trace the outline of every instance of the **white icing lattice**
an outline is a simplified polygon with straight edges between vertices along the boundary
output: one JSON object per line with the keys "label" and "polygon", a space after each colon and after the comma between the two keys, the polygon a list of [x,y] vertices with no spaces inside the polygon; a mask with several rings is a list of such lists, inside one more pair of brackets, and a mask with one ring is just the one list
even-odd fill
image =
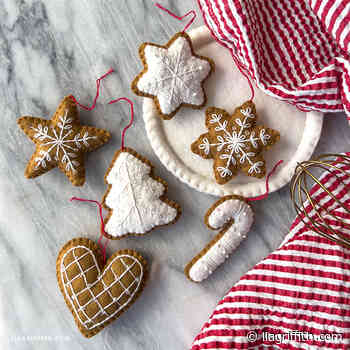
{"label": "white icing lattice", "polygon": [[208,225],[214,229],[219,229],[225,226],[230,220],[232,223],[224,234],[216,243],[212,245],[208,251],[193,264],[189,271],[189,276],[193,281],[200,282],[205,279],[219,266],[220,266],[239,245],[246,236],[252,226],[254,219],[254,215],[253,211],[249,205],[243,201],[238,199],[229,199],[218,205],[208,218]]}
{"label": "white icing lattice", "polygon": [[[64,115],[59,117],[60,121],[56,124],[59,130],[58,132],[54,126],[50,127],[46,126],[44,127],[40,124],[36,127],[30,127],[35,131],[34,138],[45,142],[40,145],[43,146],[48,146],[48,150],[41,150],[39,153],[40,156],[35,158],[35,168],[37,169],[40,167],[46,169],[48,163],[55,161],[60,161],[65,164],[66,170],[76,173],[76,167],[80,165],[77,159],[78,155],[76,152],[82,147],[82,144],[87,147],[89,146],[88,140],[97,138],[94,136],[90,136],[86,131],[82,137],[79,132],[74,135],[74,131],[72,127],[72,118],[67,118],[68,110],[66,110]],[[59,160],[60,151],[64,154]],[[67,139],[69,136],[74,136],[73,138]],[[55,152],[53,156],[51,152]]]}
{"label": "white icing lattice", "polygon": [[203,81],[208,75],[211,69],[210,63],[206,60],[193,56],[190,45],[186,38],[180,36],[172,43],[168,49],[151,45],[147,45],[144,50],[145,59],[147,63],[147,71],[140,79],[137,84],[137,88],[141,91],[157,97],[159,102],[160,108],[163,114],[171,114],[183,103],[194,105],[202,105],[204,101],[204,93],[201,85]]}
{"label": "white icing lattice", "polygon": [[163,195],[165,189],[163,184],[150,177],[151,167],[130,153],[126,151],[120,153],[117,158],[107,176],[107,183],[112,185],[108,194],[105,199],[105,204],[113,210],[112,214],[105,225],[105,229],[107,233],[115,237],[122,236],[129,233],[142,234],[147,232],[157,226],[168,224],[176,218],[177,214],[177,210],[159,198]]}
{"label": "white icing lattice", "polygon": [[[115,281],[107,286],[103,279],[104,274],[101,274],[97,261],[92,251],[85,246],[74,246],[65,253],[61,261],[61,278],[65,293],[70,302],[76,316],[80,322],[87,330],[91,330],[101,325],[113,317],[129,304],[139,290],[143,277],[143,266],[134,256],[125,254],[115,257],[104,270],[104,272],[111,271]],[[85,270],[84,271],[79,261],[89,254],[93,259],[94,265]],[[119,259],[125,269],[121,275],[118,277],[111,267],[112,264]],[[85,284],[85,288],[77,293],[75,293],[72,282],[79,278],[83,278]],[[96,269],[98,273],[98,278],[93,283],[89,284],[86,278],[86,273],[92,269]],[[93,302],[98,306],[98,311],[90,318],[84,309]],[[103,293],[107,293],[111,297],[112,301],[111,303],[105,306],[101,305],[98,299]],[[67,269],[75,263],[80,272],[70,280],[67,274]],[[91,297],[86,303],[82,305],[79,303],[78,296],[87,291]],[[122,278],[128,273],[134,278],[131,284],[127,287],[122,283]],[[111,288],[117,284],[123,291],[118,297],[114,297],[110,291]],[[94,295],[91,289],[98,283],[102,282],[103,290],[96,295]],[[66,267],[63,263],[66,257],[71,251],[74,259]],[[109,314],[104,310],[116,303],[119,307],[113,313]],[[140,276],[135,276],[131,269],[137,264],[139,266],[140,272]],[[74,255],[77,248],[83,249],[87,252],[79,256]],[[118,302],[125,294],[130,297],[122,304]],[[124,258],[128,258],[134,261],[131,265],[127,265],[123,259]],[[102,315],[106,316],[103,321],[97,322],[93,320]],[[79,312],[83,314],[86,319],[85,321],[80,317]],[[134,286],[136,284],[134,291],[130,294],[130,288]],[[80,306],[77,310],[74,301]]]}
{"label": "white icing lattice", "polygon": [[238,161],[242,164],[247,161],[250,165],[248,172],[250,174],[260,174],[264,165],[264,162],[260,160],[256,161],[251,160],[258,154],[252,151],[246,152],[247,144],[250,144],[254,149],[258,149],[259,146],[258,141],[262,142],[262,145],[266,146],[268,141],[271,137],[266,131],[265,129],[261,129],[259,135],[256,135],[254,130],[247,131],[252,125],[249,121],[249,119],[255,119],[255,116],[250,107],[248,107],[239,111],[244,115],[243,121],[238,118],[234,121],[239,128],[238,132],[233,127],[231,131],[227,129],[228,125],[227,120],[221,121],[222,117],[222,114],[212,114],[209,123],[212,124],[217,124],[214,131],[223,131],[225,136],[217,135],[217,143],[211,144],[207,137],[203,138],[202,142],[199,146],[199,149],[203,150],[206,155],[208,155],[211,147],[216,147],[218,152],[224,150],[225,154],[220,154],[220,159],[226,159],[227,161],[226,166],[216,167],[221,177],[224,178],[228,176],[232,176],[232,172],[230,169],[230,165],[236,165],[237,161]]}

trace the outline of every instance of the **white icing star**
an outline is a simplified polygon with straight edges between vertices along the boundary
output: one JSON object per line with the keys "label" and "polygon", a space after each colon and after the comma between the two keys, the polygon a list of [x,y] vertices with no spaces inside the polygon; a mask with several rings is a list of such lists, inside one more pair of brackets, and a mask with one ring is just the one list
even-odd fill
{"label": "white icing star", "polygon": [[185,104],[199,107],[205,104],[206,99],[202,84],[204,80],[208,77],[212,69],[212,65],[209,59],[197,57],[192,50],[189,37],[183,33],[179,33],[164,47],[156,46],[152,44],[145,44],[142,55],[147,66],[146,72],[139,77],[136,86],[141,93],[151,95],[157,98],[159,104],[160,112],[169,118],[173,116],[181,105]]}

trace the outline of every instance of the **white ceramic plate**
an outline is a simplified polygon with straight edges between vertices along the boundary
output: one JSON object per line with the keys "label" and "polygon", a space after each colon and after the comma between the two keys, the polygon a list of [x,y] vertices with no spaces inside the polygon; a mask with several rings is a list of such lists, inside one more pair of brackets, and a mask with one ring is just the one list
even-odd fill
{"label": "white ceramic plate", "polygon": [[[208,104],[201,110],[194,110],[182,107],[172,120],[164,121],[158,117],[156,109],[152,99],[144,98],[143,112],[147,133],[154,151],[166,168],[182,181],[199,191],[218,196],[233,194],[241,195],[247,197],[254,197],[265,193],[265,179],[257,179],[240,174],[228,183],[224,185],[220,185],[215,182],[213,171],[213,160],[204,160],[191,152],[190,146],[202,133],[206,132],[205,123],[205,107],[214,106],[225,109],[230,112],[250,98],[250,91],[247,81],[235,66],[228,50],[219,45],[211,36],[209,31],[204,25],[188,33],[192,39],[196,53],[212,58],[216,65],[215,73],[205,82],[205,87],[208,98]],[[269,186],[271,192],[278,190],[290,181],[297,163],[310,158],[319,140],[323,122],[323,114],[315,112],[305,113],[300,111],[294,106],[275,99],[255,88],[255,99],[258,115],[258,123],[279,131],[282,139],[268,151],[264,153],[267,164],[267,173],[280,159],[284,161],[270,179]]]}

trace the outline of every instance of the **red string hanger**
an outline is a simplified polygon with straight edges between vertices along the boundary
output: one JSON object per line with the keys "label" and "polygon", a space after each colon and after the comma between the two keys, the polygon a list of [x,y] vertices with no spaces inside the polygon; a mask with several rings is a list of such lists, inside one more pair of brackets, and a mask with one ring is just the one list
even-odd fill
{"label": "red string hanger", "polygon": [[122,100],[127,102],[130,106],[130,113],[131,115],[129,124],[122,130],[122,134],[121,147],[123,150],[125,147],[125,138],[126,132],[132,125],[134,121],[134,107],[133,102],[129,99],[125,97],[121,97],[117,99],[111,101],[107,104],[113,104],[118,102]]}
{"label": "red string hanger", "polygon": [[[101,203],[95,200],[85,199],[76,197],[72,197],[69,201],[77,200],[75,201],[88,202],[93,203],[97,205],[99,209],[99,213],[101,224],[100,235],[98,240],[98,244],[100,248],[103,258],[104,264],[106,260],[106,248],[109,241],[108,236],[105,230],[103,215],[103,208]],[[110,101],[108,104],[116,103],[122,100],[128,102],[130,106],[131,112],[131,116],[129,124],[122,130],[122,149],[126,148],[125,147],[125,137],[127,129],[131,127],[134,121],[134,109],[133,102],[129,99],[125,97],[122,97],[115,100]],[[99,79],[97,81],[97,92],[96,96],[98,97],[98,93],[100,84],[99,81],[108,74],[112,71],[110,71]],[[104,235],[107,239],[104,245],[102,243],[102,239]],[[92,108],[88,110],[93,110],[96,103],[96,98],[92,107],[87,107],[87,108]],[[83,108],[86,108],[85,105]]]}
{"label": "red string hanger", "polygon": [[111,68],[109,71],[96,80],[96,94],[92,104],[90,107],[88,106],[83,105],[78,102],[74,96],[71,96],[72,99],[77,105],[86,110],[91,111],[96,107],[96,104],[99,97],[100,91],[101,80],[102,80],[109,75],[114,72],[114,69]]}
{"label": "red string hanger", "polygon": [[102,244],[102,240],[103,236],[107,237],[105,230],[103,215],[103,209],[101,203],[95,200],[92,200],[75,197],[70,198],[70,201],[75,201],[95,203],[98,206],[99,210],[99,214],[101,222],[100,236],[99,237],[98,241],[98,245],[100,248],[103,257],[103,261],[105,264],[106,260],[106,248],[108,244],[109,240],[108,238],[103,246]]}
{"label": "red string hanger", "polygon": [[245,69],[241,62],[233,55],[232,54],[233,60],[237,68],[240,72],[246,79],[249,85],[251,92],[251,97],[249,101],[251,101],[252,102],[255,96],[255,91],[252,83],[250,78],[246,72],[245,73]]}
{"label": "red string hanger", "polygon": [[261,195],[256,197],[246,198],[247,201],[256,201],[264,199],[268,197],[269,193],[269,180],[270,176],[274,173],[279,165],[283,163],[283,160],[279,160],[274,166],[271,171],[270,171],[266,177],[265,183],[266,189],[266,190],[265,194]]}
{"label": "red string hanger", "polygon": [[187,17],[189,16],[193,16],[192,17],[188,23],[187,23],[182,32],[184,32],[192,25],[195,20],[197,15],[195,11],[193,10],[191,10],[184,15],[182,16],[178,16],[176,15],[172,12],[158,3],[155,3],[155,6],[164,11],[173,17],[181,21]]}
{"label": "red string hanger", "polygon": [[[188,12],[184,15],[182,16],[178,16],[169,10],[158,3],[155,3],[155,6],[164,11],[173,17],[181,21],[187,17],[192,15],[192,17],[188,23],[187,23],[182,32],[184,32],[192,25],[195,20],[197,15],[195,11],[193,10],[192,10]],[[251,80],[246,72],[244,67],[234,55],[232,55],[234,62],[238,69],[241,73],[247,80],[251,91],[251,96],[250,101],[253,101],[255,94],[254,88],[252,83]]]}

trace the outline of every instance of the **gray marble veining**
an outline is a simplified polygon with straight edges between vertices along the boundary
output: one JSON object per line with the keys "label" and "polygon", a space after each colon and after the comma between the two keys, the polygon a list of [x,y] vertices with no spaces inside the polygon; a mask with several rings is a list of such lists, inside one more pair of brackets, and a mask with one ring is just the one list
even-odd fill
{"label": "gray marble veining", "polygon": [[[213,236],[201,220],[205,212],[215,199],[190,189],[166,171],[154,154],[147,139],[141,115],[141,99],[133,97],[128,85],[141,67],[137,54],[138,45],[143,41],[164,42],[183,26],[175,20],[168,17],[155,8],[152,1],[140,0],[61,0],[57,1],[19,0],[0,0],[0,145],[0,297],[0,349],[87,349],[161,349],[174,350],[187,349],[218,301],[240,276],[280,244],[294,216],[287,187],[273,194],[262,203],[255,203],[256,221],[252,230],[236,252],[211,278],[201,284],[193,284],[186,279],[183,273],[184,264]],[[120,131],[129,119],[129,107],[125,105],[106,106],[105,102],[120,96],[131,96],[136,102],[136,123],[127,135],[127,145],[140,151],[155,164],[157,171],[169,184],[169,197],[182,204],[184,214],[177,224],[154,232],[143,238],[132,238],[110,242],[107,253],[127,247],[139,250],[151,263],[150,281],[142,296],[128,312],[98,335],[90,340],[84,339],[77,330],[57,286],[55,271],[56,256],[61,246],[71,238],[83,235],[97,240],[99,226],[96,208],[90,205],[68,202],[71,196],[100,199],[105,190],[103,177],[115,150],[120,147]],[[117,72],[103,81],[102,96],[94,112],[81,112],[82,123],[108,129],[114,135],[110,143],[88,157],[86,186],[75,189],[57,169],[33,181],[23,178],[24,167],[35,148],[16,125],[16,118],[24,114],[50,117],[62,97],[72,92],[82,103],[91,103],[95,93],[95,79],[113,66]],[[350,144],[350,132],[343,114],[326,116],[322,137],[316,153],[347,151]],[[187,1],[162,1],[161,3],[179,14],[197,6]],[[200,15],[197,24],[201,23]]]}

